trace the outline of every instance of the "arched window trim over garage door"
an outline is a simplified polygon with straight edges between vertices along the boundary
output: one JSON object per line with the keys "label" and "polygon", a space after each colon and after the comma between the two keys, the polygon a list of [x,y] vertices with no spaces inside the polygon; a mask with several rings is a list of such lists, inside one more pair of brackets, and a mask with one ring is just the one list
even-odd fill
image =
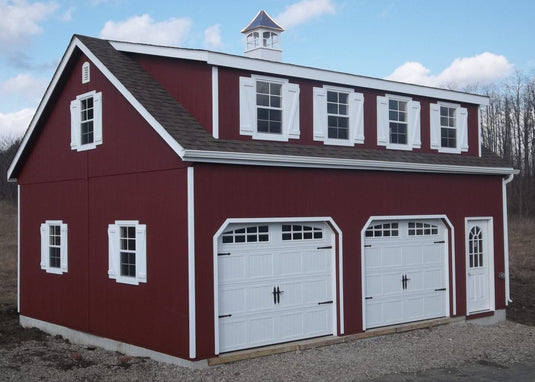
{"label": "arched window trim over garage door", "polygon": [[[449,248],[451,256],[449,260],[451,263],[451,274],[449,278],[452,280],[456,280],[455,267],[455,229],[449,218],[445,215],[378,215],[369,217],[361,231],[361,285],[363,293],[362,300],[362,307],[363,331],[366,330],[366,302],[364,292],[365,294],[365,259],[364,257],[365,249],[364,245],[367,231],[370,238],[370,233],[369,228],[375,228],[379,222],[399,220],[407,221],[432,220],[441,220],[446,226],[450,233],[449,238]],[[456,284],[454,281],[451,286],[452,311],[451,315],[457,315],[456,306]]]}
{"label": "arched window trim over garage door", "polygon": [[215,355],[219,354],[219,327],[218,322],[219,318],[218,305],[219,307],[218,294],[218,240],[221,235],[228,231],[227,227],[232,224],[260,225],[267,224],[278,223],[282,224],[289,223],[303,226],[307,223],[327,223],[336,235],[338,239],[337,244],[338,267],[337,284],[339,302],[335,309],[338,323],[337,330],[342,336],[345,332],[344,325],[344,305],[343,282],[343,235],[341,229],[331,217],[287,217],[285,218],[229,218],[222,224],[213,237],[213,250],[214,312],[214,339]]}

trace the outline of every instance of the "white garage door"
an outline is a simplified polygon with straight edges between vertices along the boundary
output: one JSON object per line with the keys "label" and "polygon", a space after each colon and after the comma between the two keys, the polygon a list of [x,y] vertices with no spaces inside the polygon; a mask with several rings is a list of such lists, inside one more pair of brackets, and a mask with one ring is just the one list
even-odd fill
{"label": "white garage door", "polygon": [[292,224],[280,223],[270,224],[252,224],[230,225],[218,239],[218,303],[219,325],[219,351],[223,352],[331,334],[333,333],[334,309],[333,275],[334,265],[334,235],[326,223],[298,223]]}
{"label": "white garage door", "polygon": [[400,221],[373,221],[366,231],[364,240],[365,284],[365,328],[371,328],[445,316],[448,314],[448,289],[446,229],[440,220],[405,220]]}

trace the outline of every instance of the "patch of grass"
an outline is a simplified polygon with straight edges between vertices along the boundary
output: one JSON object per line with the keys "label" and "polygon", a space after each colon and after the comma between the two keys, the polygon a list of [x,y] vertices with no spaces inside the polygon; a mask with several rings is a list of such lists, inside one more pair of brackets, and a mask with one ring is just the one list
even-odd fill
{"label": "patch of grass", "polygon": [[0,200],[0,264],[2,265],[0,268],[0,304],[11,304],[15,305],[17,301],[17,207]]}
{"label": "patch of grass", "polygon": [[535,218],[522,218],[512,217],[509,222],[509,241],[510,269],[511,275],[521,280],[526,281],[533,279],[535,276]]}

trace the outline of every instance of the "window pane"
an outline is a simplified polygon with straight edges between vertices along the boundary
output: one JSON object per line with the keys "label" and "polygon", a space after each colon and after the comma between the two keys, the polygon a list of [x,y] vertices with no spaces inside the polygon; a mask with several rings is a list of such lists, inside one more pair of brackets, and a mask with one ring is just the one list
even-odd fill
{"label": "window pane", "polygon": [[261,81],[257,81],[257,93],[269,94],[269,83]]}

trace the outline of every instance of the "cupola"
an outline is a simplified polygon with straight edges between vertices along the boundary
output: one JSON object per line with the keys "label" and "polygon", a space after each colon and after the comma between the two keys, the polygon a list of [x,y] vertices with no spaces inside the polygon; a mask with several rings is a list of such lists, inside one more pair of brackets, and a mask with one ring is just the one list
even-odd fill
{"label": "cupola", "polygon": [[246,45],[244,54],[248,57],[257,58],[275,61],[282,61],[282,54],[280,36],[284,29],[273,20],[265,11],[261,10],[257,14],[249,24],[241,31],[245,36],[245,43]]}

